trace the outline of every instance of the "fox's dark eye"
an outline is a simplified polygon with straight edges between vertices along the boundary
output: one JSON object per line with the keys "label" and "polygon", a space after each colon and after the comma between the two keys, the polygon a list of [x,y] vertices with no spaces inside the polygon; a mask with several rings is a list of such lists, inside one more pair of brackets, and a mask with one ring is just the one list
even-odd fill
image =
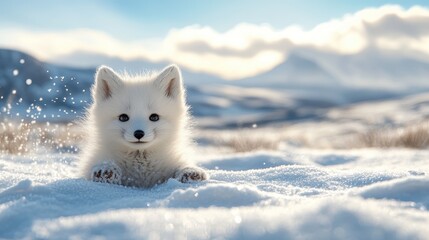
{"label": "fox's dark eye", "polygon": [[129,116],[126,114],[121,114],[119,117],[119,121],[124,122],[125,122],[129,120]]}
{"label": "fox's dark eye", "polygon": [[159,120],[159,115],[154,113],[150,115],[149,120],[154,122]]}

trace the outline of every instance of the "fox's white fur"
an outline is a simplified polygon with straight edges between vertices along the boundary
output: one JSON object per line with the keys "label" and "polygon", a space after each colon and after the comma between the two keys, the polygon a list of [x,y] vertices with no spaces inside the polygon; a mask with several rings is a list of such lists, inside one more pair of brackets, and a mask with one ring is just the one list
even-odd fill
{"label": "fox's white fur", "polygon": [[[89,180],[141,187],[150,187],[163,182],[172,177],[184,182],[207,179],[207,174],[200,168],[193,166],[188,162],[184,153],[190,143],[187,130],[188,112],[180,69],[175,64],[167,67],[159,73],[155,73],[132,76],[126,74],[119,74],[104,65],[98,68],[95,78],[95,83],[92,90],[93,103],[89,110],[85,122],[88,137],[86,147],[83,152],[82,159],[83,175]],[[130,118],[126,121],[120,121],[118,117],[124,113]],[[155,121],[149,119],[152,113],[159,115],[159,120]],[[144,131],[144,136],[139,139],[136,130]]]}

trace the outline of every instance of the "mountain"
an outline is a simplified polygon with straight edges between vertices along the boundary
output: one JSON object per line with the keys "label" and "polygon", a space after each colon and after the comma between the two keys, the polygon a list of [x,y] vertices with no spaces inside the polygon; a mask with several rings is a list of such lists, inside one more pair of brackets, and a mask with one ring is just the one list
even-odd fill
{"label": "mountain", "polygon": [[282,90],[299,99],[311,99],[322,100],[335,105],[341,105],[371,100],[380,100],[399,97],[429,91],[429,60],[399,53],[395,54],[385,51],[370,49],[354,54],[343,55],[312,48],[300,48],[290,52],[288,58],[281,64],[269,71],[250,78],[235,81],[231,84],[246,87],[267,87]]}
{"label": "mountain", "polygon": [[94,69],[82,69],[59,66],[42,62],[27,54],[17,51],[5,49],[0,49],[0,102],[3,107],[1,112],[2,118],[37,119],[49,119],[49,121],[61,121],[74,119],[83,114],[84,107],[90,100],[90,95],[89,90],[93,80]]}
{"label": "mountain", "polygon": [[236,81],[236,84],[243,86],[267,87],[274,88],[324,88],[333,86],[337,86],[340,84],[339,79],[321,66],[318,62],[296,53],[291,53],[284,62],[267,72],[248,78]]}
{"label": "mountain", "polygon": [[[234,81],[227,81],[213,75],[193,72],[183,68],[183,75],[187,89],[188,102],[191,106],[192,115],[197,118],[199,127],[215,128],[236,127],[248,127],[254,124],[262,125],[271,123],[309,119],[321,119],[330,108],[365,101],[381,100],[401,97],[429,90],[429,81],[425,81],[429,75],[429,66],[426,62],[404,57],[389,58],[389,56],[381,54],[372,56],[370,52],[359,53],[354,56],[341,56],[320,52],[313,52],[303,51],[290,53],[287,60],[270,71],[250,78]],[[0,119],[29,120],[59,122],[75,120],[83,115],[91,100],[90,91],[96,66],[84,68],[76,66],[70,67],[40,61],[22,52],[0,48],[0,115]],[[89,54],[78,53],[67,57],[71,60],[85,64],[95,61],[119,70],[126,69],[130,72],[139,72],[145,69],[161,69],[168,63],[153,63],[143,60],[125,61],[121,59]],[[384,62],[377,66],[376,61]]]}

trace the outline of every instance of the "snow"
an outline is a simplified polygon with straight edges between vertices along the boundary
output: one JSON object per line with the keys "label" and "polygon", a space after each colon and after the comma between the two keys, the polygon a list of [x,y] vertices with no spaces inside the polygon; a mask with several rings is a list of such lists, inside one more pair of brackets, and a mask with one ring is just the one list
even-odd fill
{"label": "snow", "polygon": [[395,181],[383,182],[384,183],[375,184],[366,188],[361,191],[360,195],[366,198],[383,199],[391,199],[400,201],[411,202],[414,206],[424,210],[429,208],[429,178],[416,177],[416,178],[399,179]]}
{"label": "snow", "polygon": [[[197,121],[196,138],[199,143],[195,156],[196,164],[206,169],[211,177],[208,181],[183,184],[174,179],[150,189],[133,188],[86,181],[78,176],[78,143],[68,141],[82,135],[71,128],[56,127],[50,132],[42,132],[38,116],[63,123],[75,119],[89,100],[89,86],[92,81],[93,71],[80,71],[74,79],[75,71],[52,66],[42,71],[49,73],[36,79],[32,69],[10,68],[7,73],[21,79],[10,91],[20,103],[10,102],[6,95],[2,115],[7,118],[13,116],[30,118],[35,123],[26,126],[34,130],[24,145],[30,150],[23,155],[0,153],[0,239],[427,239],[429,219],[429,150],[364,148],[356,149],[358,135],[371,130],[386,127],[405,127],[424,123],[429,117],[429,94],[422,94],[384,101],[353,104],[339,107],[339,105],[366,99],[366,95],[360,92],[344,96],[316,89],[307,91],[263,88],[221,85],[188,88],[188,98]],[[267,141],[268,150],[256,150],[244,153],[236,153],[233,146],[227,146],[228,139],[256,142]],[[36,142],[36,134],[48,133],[47,140]],[[18,58],[20,64],[31,65],[32,60]],[[232,130],[236,126],[252,128],[245,130]],[[26,100],[26,95],[34,95],[33,101]],[[39,82],[45,78],[53,81]],[[20,130],[11,128],[11,132]]]}
{"label": "snow", "polygon": [[4,155],[0,157],[0,238],[15,239],[62,239],[66,238],[81,239],[217,239],[424,239],[429,233],[427,226],[429,222],[429,180],[427,176],[429,151],[421,150],[392,149],[324,150],[299,148],[284,146],[276,151],[260,151],[248,153],[201,154],[197,164],[209,170],[211,179],[206,182],[183,184],[174,179],[150,189],[129,188],[121,186],[90,182],[77,177],[77,154]]}

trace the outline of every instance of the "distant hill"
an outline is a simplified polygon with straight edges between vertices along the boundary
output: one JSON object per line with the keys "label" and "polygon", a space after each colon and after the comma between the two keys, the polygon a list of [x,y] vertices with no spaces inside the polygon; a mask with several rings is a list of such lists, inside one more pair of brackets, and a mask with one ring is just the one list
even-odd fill
{"label": "distant hill", "polygon": [[95,69],[79,69],[55,65],[42,62],[25,53],[17,51],[5,49],[0,49],[0,92],[2,109],[1,114],[3,118],[34,119],[41,121],[48,119],[51,121],[62,121],[74,119],[78,116],[82,116],[84,107],[90,100],[90,95],[89,90],[93,80]]}
{"label": "distant hill", "polygon": [[[198,124],[203,127],[217,128],[230,127],[244,127],[279,122],[321,118],[329,108],[363,101],[391,99],[429,90],[429,63],[411,58],[374,54],[365,52],[352,56],[338,56],[320,52],[303,51],[291,53],[286,61],[270,71],[245,79],[234,81],[227,81],[213,75],[193,72],[183,67],[183,74],[193,115],[198,118]],[[131,72],[138,72],[149,69],[161,69],[169,63],[152,63],[142,60],[125,61],[120,59],[97,55],[78,53],[68,57],[85,65],[97,61],[95,65],[87,68],[62,66],[68,61],[59,61],[55,64],[40,61],[25,53],[7,49],[0,49],[0,119],[28,120],[62,122],[74,120],[84,115],[84,108],[90,104],[90,88],[92,84],[96,65],[108,65],[119,70],[126,69]]]}
{"label": "distant hill", "polygon": [[240,79],[232,84],[245,87],[260,87],[280,89],[293,94],[299,94],[298,98],[315,99],[329,101],[339,104],[344,104],[372,100],[381,100],[429,91],[429,59],[426,60],[408,56],[400,53],[394,54],[373,49],[366,50],[352,55],[345,55],[329,53],[322,50],[301,48],[294,50],[283,63],[269,71],[250,78]]}

